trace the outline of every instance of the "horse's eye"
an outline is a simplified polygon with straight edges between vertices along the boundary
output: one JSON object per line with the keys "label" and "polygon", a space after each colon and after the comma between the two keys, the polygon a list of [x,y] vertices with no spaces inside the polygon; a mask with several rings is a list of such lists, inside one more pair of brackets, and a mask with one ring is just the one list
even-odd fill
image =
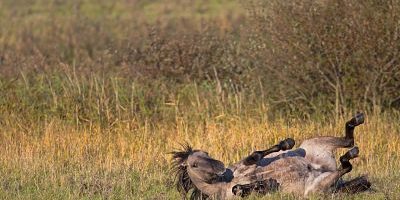
{"label": "horse's eye", "polygon": [[196,164],[195,162],[192,166],[193,168],[197,168],[198,166],[197,162]]}

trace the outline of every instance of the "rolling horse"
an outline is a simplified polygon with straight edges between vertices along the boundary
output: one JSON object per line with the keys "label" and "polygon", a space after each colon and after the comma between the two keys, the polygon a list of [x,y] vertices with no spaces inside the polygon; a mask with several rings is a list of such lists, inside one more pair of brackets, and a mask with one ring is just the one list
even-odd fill
{"label": "rolling horse", "polygon": [[[311,138],[303,141],[297,149],[292,150],[295,144],[294,140],[289,137],[268,149],[254,152],[240,161],[226,168],[224,163],[209,156],[207,152],[193,149],[190,145],[184,145],[182,150],[172,152],[172,171],[175,175],[175,182],[177,190],[181,193],[183,199],[206,199],[210,198],[221,199],[230,199],[236,197],[245,197],[253,193],[264,195],[276,191],[291,193],[307,197],[309,195],[315,193],[356,193],[368,190],[371,184],[365,176],[358,177],[349,181],[343,181],[341,177],[352,170],[352,165],[349,161],[359,156],[359,148],[354,145],[354,129],[364,122],[364,113],[357,113],[353,118],[346,122],[345,127],[345,137],[339,137],[328,136]],[[339,148],[352,148],[339,158],[340,166],[336,165],[335,151]]]}

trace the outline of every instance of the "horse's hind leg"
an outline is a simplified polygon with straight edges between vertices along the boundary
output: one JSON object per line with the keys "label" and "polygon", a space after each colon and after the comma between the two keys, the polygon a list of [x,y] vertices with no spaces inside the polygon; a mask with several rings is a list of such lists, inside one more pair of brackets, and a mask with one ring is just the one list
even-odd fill
{"label": "horse's hind leg", "polygon": [[366,191],[371,187],[371,183],[368,180],[366,176],[361,176],[345,182],[341,184],[336,186],[335,191],[337,193],[348,193],[353,194],[362,192]]}
{"label": "horse's hind leg", "polygon": [[365,118],[363,113],[357,113],[355,116],[345,123],[345,136],[343,137],[334,137],[330,136],[324,137],[318,137],[309,139],[304,141],[300,147],[304,146],[306,147],[310,146],[311,148],[312,149],[317,147],[325,149],[329,149],[329,151],[334,150],[338,148],[350,147],[354,146],[354,128],[364,123]]}
{"label": "horse's hind leg", "polygon": [[[365,176],[362,176],[346,182],[340,185],[335,186],[337,187],[335,192],[337,192],[356,193],[365,191],[369,189],[371,185],[371,184],[367,179]],[[354,158],[358,157],[358,153],[359,153],[358,147],[355,147],[349,151],[344,155],[340,157],[340,161],[341,165],[340,170],[343,175],[351,171],[352,170],[352,166],[350,162],[349,161]]]}
{"label": "horse's hind leg", "polygon": [[346,148],[353,147],[354,145],[354,133],[355,127],[356,127],[364,123],[365,118],[363,113],[357,113],[355,116],[345,123],[345,136],[343,137],[326,137],[323,139],[321,139],[321,144],[325,143],[333,147],[333,149],[340,148]]}
{"label": "horse's hind leg", "polygon": [[355,127],[363,123],[364,121],[364,113],[357,113],[353,118],[346,122],[345,129],[345,137],[332,137],[332,136],[312,138],[304,141],[299,147],[306,151],[306,158],[312,163],[315,168],[320,168],[331,171],[337,168],[334,152],[337,148],[348,148],[354,146],[354,131]]}
{"label": "horse's hind leg", "polygon": [[365,122],[364,121],[365,118],[363,113],[357,113],[353,118],[346,122],[345,127],[345,144],[347,141],[347,145],[343,146],[346,147],[350,147],[354,146],[354,130],[356,126],[360,125]]}
{"label": "horse's hind leg", "polygon": [[358,147],[355,147],[350,150],[344,155],[340,157],[340,159],[341,167],[333,172],[327,172],[323,173],[317,177],[310,183],[308,183],[308,184],[305,191],[305,195],[309,194],[311,192],[322,191],[322,192],[326,191],[331,188],[331,186],[335,184],[339,179],[341,177],[345,174],[350,172],[352,170],[352,166],[350,162],[350,160],[355,158],[358,157],[359,151]]}
{"label": "horse's hind leg", "polygon": [[248,165],[256,164],[257,163],[263,158],[267,155],[272,153],[286,150],[292,149],[295,144],[295,142],[293,139],[289,138],[288,138],[278,143],[280,144],[275,145],[272,147],[266,150],[260,151],[256,151],[254,152],[243,160],[243,164],[247,166]]}
{"label": "horse's hind leg", "polygon": [[342,174],[343,175],[351,171],[352,170],[352,166],[350,162],[350,160],[355,158],[358,157],[359,151],[358,147],[355,147],[353,148],[347,152],[342,156],[341,155],[340,160],[341,166],[339,170]]}

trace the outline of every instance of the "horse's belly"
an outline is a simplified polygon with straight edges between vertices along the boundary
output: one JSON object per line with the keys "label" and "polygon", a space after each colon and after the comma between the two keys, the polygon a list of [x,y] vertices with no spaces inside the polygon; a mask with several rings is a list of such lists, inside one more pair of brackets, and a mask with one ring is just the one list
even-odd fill
{"label": "horse's belly", "polygon": [[295,157],[297,158],[288,157],[281,159],[277,160],[264,167],[260,167],[256,169],[257,179],[266,180],[270,178],[277,180],[280,185],[280,190],[284,192],[303,194],[305,189],[304,186],[310,172],[308,167],[309,163],[303,158]]}

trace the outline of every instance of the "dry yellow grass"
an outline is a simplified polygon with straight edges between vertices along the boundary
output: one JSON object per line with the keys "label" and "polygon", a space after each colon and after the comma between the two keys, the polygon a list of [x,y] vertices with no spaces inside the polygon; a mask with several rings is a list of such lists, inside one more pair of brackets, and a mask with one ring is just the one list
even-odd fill
{"label": "dry yellow grass", "polygon": [[[152,126],[148,124],[140,124],[134,121],[117,122],[111,130],[102,130],[99,125],[93,124],[87,127],[78,129],[59,121],[53,120],[46,123],[45,129],[41,135],[34,135],[31,131],[35,124],[15,125],[30,127],[23,131],[18,128],[3,126],[0,131],[1,187],[1,196],[5,198],[29,198],[31,194],[39,198],[47,197],[68,198],[128,198],[159,199],[178,198],[175,189],[171,187],[171,177],[168,171],[170,157],[167,153],[186,141],[196,148],[207,150],[212,156],[223,161],[227,164],[235,162],[255,149],[263,149],[286,137],[294,137],[298,143],[305,138],[323,135],[334,135],[338,136],[343,134],[344,120],[334,124],[327,123],[323,124],[312,122],[293,122],[289,123],[283,120],[272,123],[266,121],[254,120],[250,117],[219,116],[189,127],[189,122],[178,118],[175,125],[169,124],[159,124]],[[354,169],[348,176],[355,176],[361,174],[368,174],[373,183],[376,192],[368,195],[379,198],[395,198],[399,195],[400,183],[399,178],[400,161],[399,157],[400,147],[400,127],[397,116],[368,116],[365,124],[356,129],[356,144],[360,147],[361,153],[359,158],[353,161]],[[51,196],[59,190],[63,190],[62,196]]]}

